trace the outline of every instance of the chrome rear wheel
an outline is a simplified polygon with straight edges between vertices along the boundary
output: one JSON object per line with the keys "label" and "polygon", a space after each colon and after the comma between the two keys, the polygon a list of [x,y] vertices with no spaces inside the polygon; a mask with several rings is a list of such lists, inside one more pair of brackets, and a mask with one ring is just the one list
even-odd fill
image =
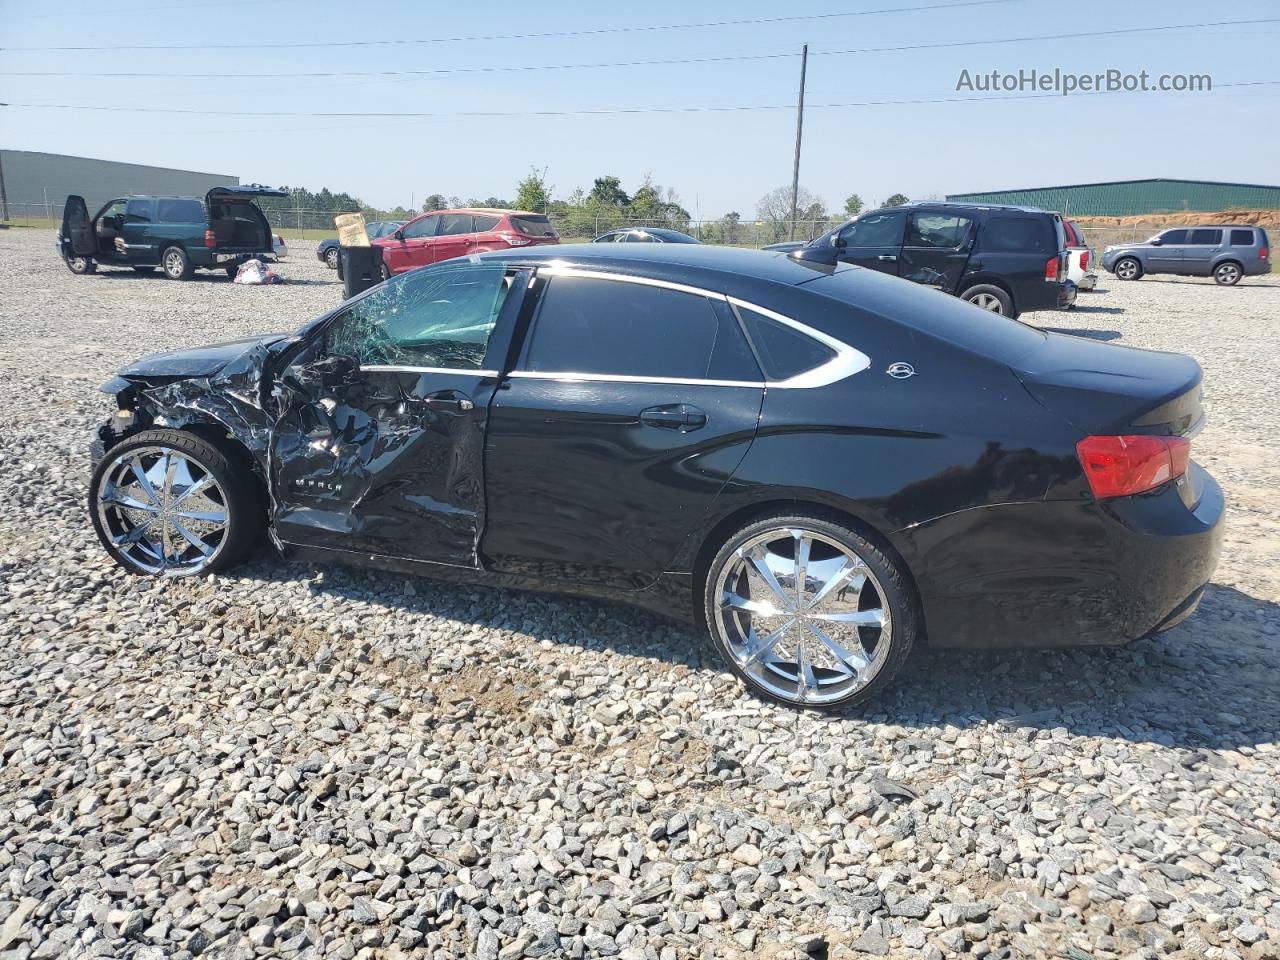
{"label": "chrome rear wheel", "polygon": [[829,707],[860,700],[878,678],[888,679],[904,659],[914,627],[912,622],[903,625],[900,638],[894,608],[905,609],[899,579],[878,550],[855,534],[831,523],[801,518],[782,518],[782,522],[752,525],[729,542],[712,565],[707,584],[707,620],[716,644],[739,676],[754,689],[774,699],[799,706]]}

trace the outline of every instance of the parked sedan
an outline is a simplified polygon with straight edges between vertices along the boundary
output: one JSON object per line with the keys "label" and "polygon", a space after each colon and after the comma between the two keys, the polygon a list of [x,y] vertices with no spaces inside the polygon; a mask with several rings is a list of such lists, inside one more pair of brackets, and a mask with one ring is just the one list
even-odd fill
{"label": "parked sedan", "polygon": [[1190,358],[1050,334],[877,271],[802,262],[783,255],[696,245],[650,244],[524,248],[443,263],[384,282],[295,331],[145,357],[104,386],[120,407],[98,432],[90,490],[91,520],[107,552],[128,572],[177,578],[228,569],[267,532],[288,557],[615,598],[704,625],[728,667],[759,695],[796,706],[834,707],[866,700],[886,686],[917,643],[959,648],[1119,644],[1169,628],[1193,611],[1219,557],[1223,497],[1216,482],[1190,459],[1190,436],[1201,426],[1200,367]]}
{"label": "parked sedan", "polygon": [[[330,237],[322,241],[317,248],[316,254],[318,259],[331,269],[339,269],[341,257],[340,252],[341,248],[337,237]],[[373,221],[366,224],[366,234],[371,241],[377,238],[389,235],[404,225],[405,221]]]}
{"label": "parked sedan", "polygon": [[702,242],[689,235],[673,229],[652,227],[630,227],[611,231],[596,238],[592,243],[622,243],[626,242],[679,243],[694,244]]}

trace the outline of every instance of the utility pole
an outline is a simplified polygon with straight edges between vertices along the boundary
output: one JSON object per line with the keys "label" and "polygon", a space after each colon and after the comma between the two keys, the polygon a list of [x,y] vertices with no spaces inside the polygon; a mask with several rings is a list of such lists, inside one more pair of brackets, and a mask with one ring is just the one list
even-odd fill
{"label": "utility pole", "polygon": [[798,214],[798,189],[803,123],[805,83],[807,64],[807,43],[802,46],[802,54],[797,114],[795,145],[791,194],[791,210],[789,239],[794,239],[796,221]]}

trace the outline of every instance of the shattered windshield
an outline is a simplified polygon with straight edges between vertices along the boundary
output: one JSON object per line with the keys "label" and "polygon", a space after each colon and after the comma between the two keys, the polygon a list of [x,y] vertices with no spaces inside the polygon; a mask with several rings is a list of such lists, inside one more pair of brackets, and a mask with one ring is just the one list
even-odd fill
{"label": "shattered windshield", "polygon": [[335,321],[328,334],[328,352],[355,357],[362,366],[405,366],[481,370],[490,337],[510,285],[503,264],[487,264],[414,271],[389,280],[355,304]]}

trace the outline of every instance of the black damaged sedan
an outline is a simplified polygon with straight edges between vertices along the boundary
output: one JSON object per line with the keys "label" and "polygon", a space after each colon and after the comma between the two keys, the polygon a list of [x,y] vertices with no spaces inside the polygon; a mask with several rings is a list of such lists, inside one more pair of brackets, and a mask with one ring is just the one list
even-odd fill
{"label": "black damaged sedan", "polygon": [[1042,332],[914,284],[858,267],[809,265],[777,254],[688,245],[590,245],[517,250],[439,264],[391,279],[293,333],[147,357],[105,386],[120,408],[99,431],[90,495],[92,522],[112,558],[132,573],[184,577],[223,569],[240,560],[265,532],[287,556],[618,599],[703,623],[728,666],[757,694],[793,705],[832,707],[863,701],[886,686],[916,643],[963,648],[1119,644],[1169,628],[1193,611],[1219,557],[1223,496],[1213,479],[1190,459],[1190,437],[1201,427],[1201,371],[1193,359]]}

